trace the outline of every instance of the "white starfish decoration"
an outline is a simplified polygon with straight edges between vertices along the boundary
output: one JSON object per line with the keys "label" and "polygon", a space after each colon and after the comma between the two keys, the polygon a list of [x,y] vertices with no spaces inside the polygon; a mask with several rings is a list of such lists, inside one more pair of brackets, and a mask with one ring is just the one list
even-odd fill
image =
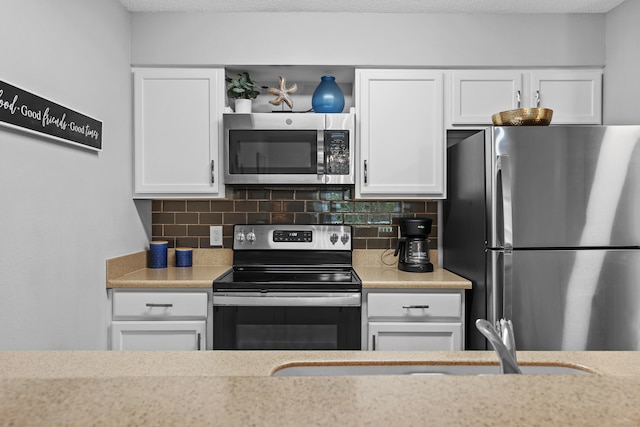
{"label": "white starfish decoration", "polygon": [[283,102],[293,109],[293,102],[289,95],[295,93],[297,90],[297,84],[294,83],[290,88],[286,88],[286,80],[284,76],[279,76],[279,88],[268,88],[268,92],[272,94],[277,96],[274,100],[270,100],[269,103],[278,106]]}

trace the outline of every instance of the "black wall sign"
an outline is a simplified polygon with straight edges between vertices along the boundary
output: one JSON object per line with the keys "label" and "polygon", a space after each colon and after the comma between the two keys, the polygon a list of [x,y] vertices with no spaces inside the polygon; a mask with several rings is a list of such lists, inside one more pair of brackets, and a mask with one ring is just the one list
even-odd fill
{"label": "black wall sign", "polygon": [[9,84],[0,80],[0,124],[18,128],[52,137],[63,141],[72,143],[96,150],[102,150],[102,122]]}

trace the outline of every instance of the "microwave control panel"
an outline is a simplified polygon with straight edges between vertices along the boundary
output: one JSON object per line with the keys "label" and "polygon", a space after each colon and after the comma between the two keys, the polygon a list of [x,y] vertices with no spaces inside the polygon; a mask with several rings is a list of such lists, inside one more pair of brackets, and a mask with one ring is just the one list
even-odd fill
{"label": "microwave control panel", "polygon": [[325,173],[331,175],[349,175],[350,171],[350,155],[349,132],[348,130],[327,130],[325,133]]}

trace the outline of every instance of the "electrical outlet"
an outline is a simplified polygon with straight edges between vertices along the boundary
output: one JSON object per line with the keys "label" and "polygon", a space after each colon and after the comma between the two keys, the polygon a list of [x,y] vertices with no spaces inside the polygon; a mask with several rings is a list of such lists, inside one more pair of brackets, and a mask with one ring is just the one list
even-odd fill
{"label": "electrical outlet", "polygon": [[378,229],[379,233],[390,233],[393,231],[392,227],[388,226],[379,226]]}
{"label": "electrical outlet", "polygon": [[210,226],[210,246],[223,246],[223,227],[221,226]]}

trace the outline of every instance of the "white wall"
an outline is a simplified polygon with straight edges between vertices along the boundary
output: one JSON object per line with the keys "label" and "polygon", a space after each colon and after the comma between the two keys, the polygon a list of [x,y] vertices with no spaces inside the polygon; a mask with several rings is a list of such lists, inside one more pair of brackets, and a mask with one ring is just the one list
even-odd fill
{"label": "white wall", "polygon": [[370,66],[447,66],[603,66],[605,59],[604,40],[605,14],[474,15],[470,14],[364,14],[254,13],[232,14],[192,13],[133,13],[132,63],[139,65],[187,64],[192,65],[292,65],[296,64]]}
{"label": "white wall", "polygon": [[150,218],[150,204],[141,204],[139,213],[131,198],[132,176],[132,129],[130,61],[130,16],[116,0],[1,0],[2,36],[0,40],[0,79],[103,121],[103,151],[99,153],[0,127],[0,350],[50,350],[107,349],[107,303],[105,285],[105,259],[145,249]]}
{"label": "white wall", "polygon": [[606,67],[604,71],[604,124],[627,124],[640,125],[640,25],[640,0],[628,0],[606,14]]}

